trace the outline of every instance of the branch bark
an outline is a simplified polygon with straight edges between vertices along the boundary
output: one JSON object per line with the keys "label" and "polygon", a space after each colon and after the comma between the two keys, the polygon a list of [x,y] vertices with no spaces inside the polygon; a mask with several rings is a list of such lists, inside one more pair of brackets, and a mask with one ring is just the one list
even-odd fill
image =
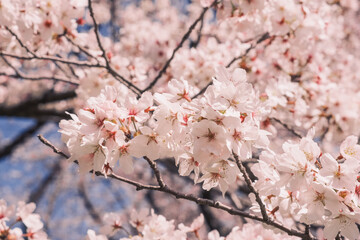
{"label": "branch bark", "polygon": [[241,173],[242,173],[246,183],[252,193],[255,194],[256,200],[260,207],[262,217],[265,222],[269,222],[269,218],[267,214],[265,206],[261,199],[259,194],[256,189],[255,189],[251,180],[247,172],[245,167],[241,162],[238,157],[235,153],[233,153],[236,163]]}
{"label": "branch bark", "polygon": [[[182,193],[172,189],[168,187],[165,183],[164,187],[159,186],[155,185],[148,185],[137,182],[120,176],[113,173],[107,175],[107,177],[115,179],[129,184],[135,186],[137,191],[145,189],[163,192],[167,193],[173,196],[178,199],[184,199],[195,203],[201,205],[205,205],[214,208],[222,210],[232,215],[235,215],[255,220],[276,228],[283,231],[292,236],[296,236],[307,240],[311,240],[315,238],[313,238],[307,234],[294,229],[290,229],[285,227],[281,224],[271,220],[266,221],[262,218],[252,214],[233,208],[224,204],[220,202],[195,196],[191,194]],[[38,135],[41,142],[53,149],[54,152],[64,157],[68,158],[68,156],[52,144],[41,135]],[[105,176],[100,172],[94,172],[96,173],[90,172],[98,176]]]}

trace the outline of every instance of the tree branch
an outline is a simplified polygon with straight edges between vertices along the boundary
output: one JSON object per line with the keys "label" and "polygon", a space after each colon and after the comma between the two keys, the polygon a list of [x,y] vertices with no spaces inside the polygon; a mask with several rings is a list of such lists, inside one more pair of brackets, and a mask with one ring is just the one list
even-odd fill
{"label": "tree branch", "polygon": [[241,173],[242,173],[246,183],[251,192],[255,195],[256,199],[256,202],[259,204],[261,212],[262,217],[265,222],[269,222],[269,218],[266,212],[266,210],[265,206],[262,201],[259,194],[255,188],[254,189],[253,184],[246,170],[246,169],[239,159],[237,155],[233,152],[233,155],[235,159],[237,165]]}
{"label": "tree branch", "polygon": [[100,224],[102,223],[102,220],[99,213],[96,210],[94,206],[90,200],[86,192],[85,185],[83,181],[81,179],[78,184],[78,192],[81,199],[83,200],[84,206],[93,220],[97,223]]}
{"label": "tree branch", "polygon": [[36,81],[43,80],[51,80],[63,82],[68,83],[74,85],[79,85],[79,82],[77,81],[70,80],[56,76],[43,76],[39,77],[31,76],[26,76],[19,73],[20,74],[9,74],[2,72],[0,72],[0,76],[6,76],[10,78],[19,79]]}
{"label": "tree branch", "polygon": [[285,123],[284,123],[280,120],[276,118],[270,118],[270,120],[272,120],[278,123],[284,127],[284,128],[290,132],[295,136],[301,139],[302,137],[302,136],[289,126]]}
{"label": "tree branch", "polygon": [[102,52],[102,56],[105,61],[106,65],[106,68],[111,75],[112,75],[118,80],[124,84],[138,96],[143,92],[129,81],[119,74],[114,70],[112,68],[110,65],[109,59],[107,58],[105,49],[104,48],[101,42],[99,33],[98,29],[98,25],[95,18],[91,0],[88,0],[88,6],[90,15],[93,21],[94,27],[94,31],[98,45],[98,46]]}
{"label": "tree branch", "polygon": [[[39,98],[35,98],[29,99],[17,105],[8,107],[0,107],[0,116],[13,116],[30,117],[43,120],[44,121],[49,121],[48,117],[56,117],[56,119],[61,118],[69,118],[68,114],[63,111],[58,111],[55,109],[50,109],[42,108],[41,105],[70,99],[76,97],[75,91],[71,91],[58,93],[54,93],[51,89],[44,94],[44,95]],[[71,109],[67,109],[67,111],[72,111]]]}
{"label": "tree branch", "polygon": [[60,161],[57,161],[51,169],[49,173],[47,175],[40,183],[34,191],[32,191],[28,198],[27,202],[33,202],[37,203],[41,198],[50,184],[55,180],[57,175],[61,170],[61,168]]}
{"label": "tree branch", "polygon": [[29,99],[24,102],[14,106],[6,108],[0,108],[1,115],[14,114],[17,112],[20,112],[27,109],[36,107],[41,104],[44,104],[56,102],[64,100],[68,100],[76,97],[77,96],[75,92],[76,91],[72,91],[57,93],[55,93],[51,90],[44,94],[39,98],[37,98]]}
{"label": "tree branch", "polygon": [[[310,240],[315,239],[310,236],[304,233],[294,229],[289,229],[285,227],[281,224],[270,220],[266,221],[262,218],[231,207],[224,204],[218,201],[211,200],[198,197],[191,194],[187,194],[178,192],[172,189],[165,185],[164,187],[151,185],[147,185],[122,177],[117,175],[113,173],[106,175],[109,177],[129,184],[135,186],[137,191],[145,189],[158,191],[167,193],[173,196],[178,199],[185,199],[189,201],[194,202],[201,205],[204,205],[225,211],[232,215],[235,215],[259,221],[283,231],[292,236],[297,236],[303,239]],[[64,157],[68,158],[68,156],[58,149],[47,140],[41,135],[38,136],[41,142],[53,149],[54,152]],[[100,172],[93,173],[98,176],[105,176]]]}
{"label": "tree branch", "polygon": [[157,167],[157,164],[153,161],[148,158],[149,157],[144,156],[143,158],[148,162],[153,171],[158,183],[161,188],[164,188],[166,186],[161,176],[161,174]]}
{"label": "tree branch", "polygon": [[241,55],[234,58],[226,65],[226,68],[228,68],[236,61],[242,58],[247,55],[250,51],[250,50],[254,49],[257,45],[269,38],[270,38],[270,36],[268,32],[265,33],[257,40],[255,44],[251,44],[250,47],[248,47],[245,51],[245,53],[241,54]]}
{"label": "tree branch", "polygon": [[51,148],[54,152],[55,153],[67,159],[69,158],[68,156],[59,149],[56,147],[51,143],[44,137],[40,134],[37,136],[42,143]]}
{"label": "tree branch", "polygon": [[196,41],[192,42],[191,41],[190,48],[196,48],[200,42],[202,35],[202,31],[204,23],[204,18],[201,18],[200,25],[200,26],[197,32],[198,34]]}
{"label": "tree branch", "polygon": [[[250,50],[254,49],[257,45],[269,38],[270,38],[270,36],[268,32],[266,32],[257,40],[255,44],[251,44],[245,51],[244,53],[239,56],[233,58],[226,66],[226,68],[229,68],[233,63],[247,55],[250,51]],[[209,86],[213,84],[213,81],[210,81],[207,85],[200,90],[197,94],[192,97],[192,99],[194,99],[203,94]]]}
{"label": "tree branch", "polygon": [[82,52],[89,57],[96,60],[98,65],[99,64],[100,64],[98,59],[87,51],[86,49],[73,41],[72,39],[65,35],[65,37],[72,45],[76,47]]}
{"label": "tree branch", "polygon": [[26,50],[26,52],[27,52],[34,57],[36,57],[36,54],[29,49],[21,40],[11,29],[6,26],[5,27],[6,29],[11,35],[15,37],[17,41],[20,45],[20,46]]}
{"label": "tree branch", "polygon": [[38,121],[38,122],[29,128],[27,129],[18,136],[10,143],[2,148],[0,151],[0,162],[6,159],[5,158],[5,157],[11,154],[18,146],[22,144],[36,132],[46,123],[43,121]]}
{"label": "tree branch", "polygon": [[[228,232],[225,231],[223,224],[222,225],[220,220],[215,217],[210,208],[205,205],[199,205],[200,210],[204,217],[205,222],[211,231],[215,229],[219,231],[220,235],[226,235]],[[202,197],[208,199],[212,199],[211,191],[202,190]]]}
{"label": "tree branch", "polygon": [[99,64],[95,64],[88,62],[84,61],[68,60],[63,58],[50,56],[34,56],[30,57],[26,56],[21,56],[9,53],[4,52],[0,52],[0,55],[18,59],[21,60],[31,61],[32,60],[47,60],[55,62],[58,62],[69,65],[75,65],[80,67],[99,68],[106,68],[106,66],[104,65]]}
{"label": "tree branch", "polygon": [[191,33],[198,23],[199,22],[203,19],[205,14],[208,10],[209,9],[217,4],[217,0],[215,0],[211,5],[210,7],[204,7],[200,15],[193,23],[189,28],[187,31],[183,36],[179,44],[173,51],[170,58],[166,61],[163,67],[158,74],[150,84],[146,88],[141,91],[142,93],[149,90],[153,88],[157,82],[162,76],[166,71],[174,57],[177,51],[182,47],[184,43],[189,37]]}

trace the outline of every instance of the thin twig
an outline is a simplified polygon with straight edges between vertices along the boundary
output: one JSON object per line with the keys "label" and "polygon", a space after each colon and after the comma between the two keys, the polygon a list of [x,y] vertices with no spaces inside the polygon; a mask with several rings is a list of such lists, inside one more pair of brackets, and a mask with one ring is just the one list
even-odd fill
{"label": "thin twig", "polygon": [[252,182],[246,170],[246,169],[241,162],[238,157],[235,153],[233,153],[236,163],[241,173],[242,173],[246,183],[252,193],[255,195],[256,201],[259,204],[262,217],[265,222],[269,222],[269,218],[266,211],[266,208],[260,197],[259,193],[257,191],[254,187]]}
{"label": "thin twig", "polygon": [[198,34],[196,41],[192,42],[190,47],[192,48],[196,48],[200,42],[202,35],[202,31],[204,23],[204,18],[201,18],[200,25],[200,26],[197,32]]}
{"label": "thin twig", "polygon": [[98,29],[98,24],[96,21],[93,9],[91,0],[88,0],[88,4],[89,12],[93,22],[94,26],[94,31],[98,46],[101,50],[103,59],[105,60],[106,68],[111,75],[112,75],[118,80],[128,86],[129,89],[132,90],[138,97],[143,92],[129,81],[115,71],[111,66],[109,60],[106,55],[106,52],[102,44],[100,39],[100,35]]}
{"label": "thin twig", "polygon": [[[64,71],[66,70],[55,61],[52,61],[53,63],[56,67],[57,68],[66,76],[64,77],[70,78],[70,77],[67,71]],[[69,64],[68,66],[70,67]],[[76,77],[78,78],[77,75]]]}
{"label": "thin twig", "polygon": [[5,57],[1,55],[1,57],[6,64],[15,72],[15,75],[20,76],[21,76],[21,73],[8,61]]}
{"label": "thin twig", "polygon": [[[67,64],[71,64],[79,66],[90,67],[104,68],[117,80],[124,84],[132,91],[138,96],[142,93],[140,89],[115,71],[110,65],[109,59],[107,58],[105,50],[101,42],[99,33],[98,29],[98,25],[95,18],[91,2],[91,0],[88,0],[88,4],[90,15],[93,21],[94,25],[94,30],[97,42],[99,47],[102,52],[102,56],[105,60],[106,66],[99,64],[99,62],[96,64],[92,64],[87,62],[66,60],[61,58],[57,58],[49,56],[37,56],[37,54],[30,50],[13,31],[7,27],[6,28],[16,39],[21,46],[31,55],[31,57],[19,56],[13,55],[6,52],[7,56],[15,57],[19,59],[28,60],[36,59],[43,60],[48,60],[60,62]],[[0,73],[2,75],[8,76],[13,78],[17,78],[18,76],[22,76],[22,78],[30,80],[40,80],[42,79],[31,77],[27,77],[20,74],[14,75],[9,75],[2,73]],[[63,79],[56,77],[50,77],[46,79],[51,79],[61,81],[65,81]],[[84,50],[81,50],[89,56],[93,56]],[[72,82],[69,80],[65,80],[67,82]],[[70,42],[70,38],[66,38],[69,40]],[[80,50],[80,46],[78,46]],[[1,54],[4,55],[4,53]]]}
{"label": "thin twig", "polygon": [[294,135],[299,138],[302,138],[302,136],[289,126],[285,123],[284,123],[280,120],[276,118],[270,118],[270,120],[272,120],[280,124],[281,125],[290,132]]}
{"label": "thin twig", "polygon": [[158,183],[161,188],[164,188],[166,186],[161,176],[159,169],[157,167],[156,163],[148,158],[149,157],[144,156],[144,158],[149,164],[153,171]]}
{"label": "thin twig", "polygon": [[0,72],[0,76],[5,76],[10,78],[28,80],[34,81],[47,80],[51,80],[63,82],[71,84],[76,86],[80,85],[78,81],[70,80],[56,76],[43,76],[37,77],[31,76],[27,76],[20,74],[9,74],[2,72]]}
{"label": "thin twig", "polygon": [[250,52],[250,50],[254,49],[257,45],[269,38],[270,36],[268,32],[265,33],[257,40],[255,44],[251,44],[250,47],[247,48],[244,53],[239,56],[236,57],[231,60],[226,66],[226,68],[228,68],[236,61],[243,58],[245,56]]}
{"label": "thin twig", "polygon": [[36,57],[36,54],[27,47],[21,40],[11,29],[6,26],[5,25],[6,30],[8,30],[11,35],[14,36],[20,45],[22,47],[31,55],[34,57]]}
{"label": "thin twig", "polygon": [[191,98],[191,99],[195,99],[196,98],[204,93],[205,93],[205,92],[209,86],[213,84],[213,81],[210,81],[206,86],[201,89],[198,93]]}
{"label": "thin twig", "polygon": [[69,157],[59,149],[56,147],[51,143],[44,137],[40,134],[39,133],[38,137],[41,142],[52,149],[55,153],[60,155],[65,158],[68,159]]}
{"label": "thin twig", "polygon": [[[239,56],[233,58],[226,66],[226,68],[228,68],[235,62],[240,59],[241,59],[247,55],[250,51],[250,50],[254,49],[257,45],[269,38],[270,38],[270,36],[268,32],[266,32],[257,40],[255,44],[251,44],[245,51],[244,53]],[[197,94],[192,97],[192,99],[194,99],[201,95],[206,91],[209,86],[213,84],[213,81],[210,81],[207,85],[200,90]]]}
{"label": "thin twig", "polygon": [[90,53],[83,47],[73,41],[72,39],[65,35],[65,37],[72,45],[76,47],[82,52],[89,57],[96,60],[98,64],[100,64],[97,58]]}
{"label": "thin twig", "polygon": [[319,140],[321,143],[324,139],[327,133],[329,132],[330,128],[330,120],[332,119],[332,115],[328,115],[330,116],[326,116],[327,124],[327,125],[324,131],[319,138]]}
{"label": "thin twig", "polygon": [[60,81],[73,84],[78,85],[78,82],[74,82],[70,80],[57,77],[53,76],[54,77],[34,77],[26,76],[21,73],[6,59],[4,55],[0,54],[0,55],[3,60],[15,73],[16,74],[9,74],[1,72],[0,71],[0,76],[6,76],[12,78],[18,79],[18,78],[22,79],[31,80],[47,80],[52,79],[58,81]]}
{"label": "thin twig", "polygon": [[108,59],[106,55],[106,52],[101,42],[99,33],[98,28],[98,23],[97,23],[95,18],[94,13],[92,6],[91,0],[88,0],[88,6],[91,18],[92,18],[94,26],[94,31],[98,45],[100,49],[102,52],[102,56],[105,61],[106,65],[106,66],[110,67],[110,64]]}
{"label": "thin twig", "polygon": [[9,53],[1,52],[0,51],[0,55],[18,59],[21,60],[27,60],[29,61],[37,59],[38,60],[46,60],[63,63],[66,64],[75,65],[81,67],[100,68],[106,68],[106,66],[104,65],[99,64],[95,64],[88,62],[84,61],[68,60],[63,58],[48,56],[35,56],[31,57],[25,56],[21,56]]}
{"label": "thin twig", "polygon": [[217,4],[217,0],[215,0],[211,5],[210,7],[204,7],[200,15],[193,23],[189,28],[187,31],[183,36],[179,44],[173,51],[170,58],[166,61],[164,65],[158,74],[150,84],[146,88],[141,91],[142,93],[151,89],[152,89],[157,82],[162,76],[166,71],[174,57],[177,51],[182,47],[184,43],[189,37],[191,33],[198,23],[199,22],[203,19],[205,14],[208,10],[209,9]]}

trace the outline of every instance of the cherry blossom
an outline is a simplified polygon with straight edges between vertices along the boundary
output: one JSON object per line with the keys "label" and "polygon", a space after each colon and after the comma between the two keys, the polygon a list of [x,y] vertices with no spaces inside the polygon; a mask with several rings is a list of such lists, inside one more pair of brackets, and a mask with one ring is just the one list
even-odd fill
{"label": "cherry blossom", "polygon": [[[355,0],[326,1],[294,0],[231,0],[215,1],[203,0],[191,1],[181,10],[168,0],[142,1],[136,4],[126,3],[117,8],[105,1],[0,0],[0,107],[5,116],[30,117],[41,121],[49,116],[58,121],[62,140],[67,149],[62,156],[69,156],[68,161],[79,165],[79,172],[83,175],[89,172],[128,183],[140,190],[158,191],[260,222],[265,224],[248,223],[233,227],[228,236],[222,236],[216,229],[206,233],[208,239],[292,239],[296,237],[307,239],[344,237],[350,239],[359,238],[360,188],[360,162],[359,127],[360,121],[359,48],[359,3]],[[121,230],[126,239],[186,239],[194,235],[200,240],[206,213],[195,219],[190,226],[166,219],[165,215],[146,210],[131,212],[130,219],[124,219],[120,213],[109,213],[104,216],[100,235],[90,229],[87,233],[87,239],[108,239]],[[40,216],[34,212],[36,203],[19,202],[14,208],[0,199],[0,237],[16,239],[47,239]],[[173,173],[167,167],[174,162],[181,179],[193,181],[196,189],[212,192],[213,199],[198,198],[195,194],[177,192],[161,177]],[[132,174],[145,166],[153,173],[154,181],[148,184],[142,179],[132,179]],[[11,221],[24,223],[28,232],[12,226]],[[230,197],[235,206],[226,206]],[[128,227],[138,234],[131,237]],[[250,203],[242,204],[245,198]]]}
{"label": "cherry blossom", "polygon": [[[12,239],[21,240],[25,238],[27,239],[44,240],[48,239],[47,234],[43,230],[43,224],[40,219],[40,215],[32,212],[35,210],[36,206],[34,203],[27,203],[20,201],[16,206],[8,206],[4,199],[0,199],[0,233],[0,237],[6,239]],[[23,233],[23,230],[18,227],[13,226],[18,222],[22,222],[26,227],[26,233]]]}

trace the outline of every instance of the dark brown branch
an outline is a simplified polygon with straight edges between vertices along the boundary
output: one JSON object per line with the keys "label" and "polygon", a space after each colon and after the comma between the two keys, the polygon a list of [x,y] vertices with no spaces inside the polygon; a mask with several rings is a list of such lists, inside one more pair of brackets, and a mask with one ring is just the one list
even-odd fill
{"label": "dark brown branch", "polygon": [[209,9],[217,4],[217,0],[215,0],[211,5],[210,7],[204,7],[200,15],[193,23],[189,28],[185,34],[183,36],[179,44],[173,51],[171,57],[167,60],[162,68],[158,74],[150,84],[145,89],[141,91],[142,93],[149,90],[153,88],[157,82],[162,76],[166,71],[174,57],[177,51],[182,47],[184,43],[189,37],[191,33],[198,23],[199,22],[203,19],[205,14],[208,10]]}
{"label": "dark brown branch", "polygon": [[94,64],[89,62],[83,61],[69,60],[62,58],[58,57],[46,56],[30,56],[32,57],[25,56],[21,56],[9,53],[1,52],[0,51],[0,55],[3,56],[14,58],[21,60],[31,61],[32,60],[46,60],[56,62],[58,62],[69,65],[75,65],[81,67],[100,68],[106,68],[106,66],[98,64]]}
{"label": "dark brown branch", "polygon": [[147,201],[151,207],[156,213],[161,213],[161,211],[159,207],[157,206],[156,201],[154,197],[154,191],[150,191],[150,190],[146,192],[145,197]]}
{"label": "dark brown branch", "polygon": [[[44,104],[51,103],[74,98],[76,95],[75,91],[71,91],[59,93],[55,93],[51,90],[46,92],[42,97],[38,98],[29,99],[17,105],[8,107],[4,106],[0,107],[0,116],[14,116],[29,117],[39,119],[45,120],[43,121],[54,120],[48,117],[55,117],[55,119],[64,118],[68,119],[70,116],[63,111],[58,111],[55,109],[43,109],[42,106]],[[67,109],[67,111],[71,112],[71,109]]]}
{"label": "dark brown branch", "polygon": [[206,86],[201,89],[198,93],[191,98],[191,99],[195,99],[196,98],[204,93],[205,93],[205,92],[209,86],[213,84],[213,81],[210,81]]}
{"label": "dark brown branch", "polygon": [[93,220],[97,223],[100,224],[102,223],[102,220],[99,213],[96,210],[94,206],[90,200],[86,192],[85,185],[83,181],[81,179],[78,184],[78,191],[79,195],[83,201],[84,205],[84,206]]}
{"label": "dark brown branch", "polygon": [[90,15],[93,21],[94,27],[94,31],[98,46],[101,50],[103,59],[105,60],[106,68],[111,75],[124,84],[127,85],[129,89],[133,91],[138,97],[143,92],[129,81],[115,71],[110,65],[109,59],[107,58],[105,49],[104,48],[101,42],[99,33],[98,28],[98,23],[97,23],[95,18],[91,0],[88,0],[88,6]]}
{"label": "dark brown branch", "polygon": [[285,123],[284,123],[280,120],[276,118],[270,118],[270,120],[272,120],[280,124],[281,125],[295,136],[299,138],[302,138],[302,136],[289,126]]}
{"label": "dark brown branch", "polygon": [[79,82],[78,81],[74,81],[56,76],[43,76],[37,77],[31,76],[27,76],[20,74],[9,74],[2,72],[0,72],[0,76],[5,76],[16,79],[30,80],[34,81],[45,80],[51,80],[63,82],[68,83],[74,85],[79,85]]}
{"label": "dark brown branch", "polygon": [[153,171],[158,183],[161,188],[164,188],[166,186],[161,176],[159,169],[157,168],[157,164],[153,161],[148,158],[149,157],[144,156],[144,158],[149,164]]}
{"label": "dark brown branch", "polygon": [[237,165],[244,178],[247,185],[251,192],[255,195],[256,201],[259,205],[261,212],[262,217],[265,222],[269,222],[269,218],[266,211],[266,208],[260,197],[259,193],[257,191],[254,187],[252,182],[246,170],[246,169],[239,159],[237,155],[234,152],[233,155],[235,159]]}
{"label": "dark brown branch", "polygon": [[29,109],[30,108],[38,107],[38,105],[56,102],[64,100],[68,100],[76,97],[76,95],[75,91],[71,91],[58,93],[55,93],[51,90],[47,92],[44,95],[39,98],[35,98],[26,100],[26,101],[14,106],[10,107],[8,107],[0,108],[1,115],[11,114],[25,110]]}
{"label": "dark brown branch", "polygon": [[13,117],[20,117],[31,118],[36,119],[40,121],[49,121],[58,122],[63,119],[71,119],[71,117],[65,112],[73,112],[73,109],[68,109],[64,111],[58,111],[55,109],[38,109],[32,108],[27,111],[11,114],[7,114],[4,116]]}
{"label": "dark brown branch", "polygon": [[257,45],[269,38],[270,38],[270,36],[268,32],[265,33],[257,40],[255,44],[251,44],[250,47],[248,47],[245,51],[245,53],[241,54],[241,55],[234,58],[226,65],[226,68],[228,68],[236,61],[243,58],[245,56],[250,52],[250,50],[254,49]]}
{"label": "dark brown branch", "polygon": [[37,203],[41,198],[44,194],[49,185],[54,181],[61,170],[60,161],[58,160],[51,169],[49,173],[47,175],[40,183],[36,188],[34,191],[32,191],[28,198],[28,201],[26,202],[33,202]]}
{"label": "dark brown branch", "polygon": [[200,25],[200,26],[197,32],[198,34],[196,41],[192,42],[190,46],[190,48],[196,48],[200,42],[202,35],[202,31],[204,23],[204,18],[201,18]]}
{"label": "dark brown branch", "polygon": [[38,122],[29,128],[27,129],[18,136],[10,143],[3,147],[0,151],[0,161],[6,160],[5,159],[5,157],[13,153],[13,152],[17,147],[25,142],[45,124],[46,123],[42,121],[38,121]]}
{"label": "dark brown branch", "polygon": [[[250,50],[254,49],[257,45],[269,38],[271,38],[270,37],[269,33],[266,32],[257,40],[255,44],[252,44],[246,49],[244,53],[239,56],[233,58],[226,66],[226,68],[228,68],[235,62],[240,59],[241,59],[247,55],[250,51]],[[203,94],[209,86],[213,84],[213,81],[210,81],[207,85],[200,90],[197,94],[192,97],[192,99],[194,99]]]}
{"label": "dark brown branch", "polygon": [[91,58],[96,60],[98,65],[99,64],[100,64],[97,58],[90,53],[83,47],[76,43],[69,37],[65,35],[65,37],[71,44],[79,49],[79,51],[83,52],[86,55]]}
{"label": "dark brown branch", "polygon": [[111,18],[110,22],[111,30],[112,40],[115,42],[119,40],[119,32],[116,27],[117,20],[117,16],[116,11],[117,13],[117,7],[119,3],[117,3],[117,0],[110,0],[111,7],[110,10]]}
{"label": "dark brown branch", "polygon": [[31,55],[34,57],[36,57],[36,54],[29,49],[21,40],[11,29],[6,26],[5,27],[7,31],[9,31],[10,34],[15,37],[17,41],[20,45],[22,47]]}
{"label": "dark brown branch", "polygon": [[49,147],[57,154],[67,159],[69,158],[68,156],[59,149],[52,144],[44,137],[41,134],[37,136],[42,143]]}
{"label": "dark brown branch", "polygon": [[[205,205],[199,205],[200,210],[204,217],[205,222],[211,231],[215,229],[218,230],[221,236],[227,235],[228,233],[229,232],[225,231],[224,226],[218,218],[216,218],[209,207]],[[211,199],[212,199],[211,191],[202,190],[202,198]]]}

